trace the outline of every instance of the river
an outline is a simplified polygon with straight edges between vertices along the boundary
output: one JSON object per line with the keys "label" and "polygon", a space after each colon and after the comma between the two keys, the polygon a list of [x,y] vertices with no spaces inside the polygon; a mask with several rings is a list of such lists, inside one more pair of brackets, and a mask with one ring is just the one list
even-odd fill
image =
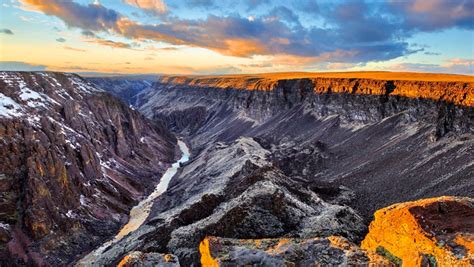
{"label": "river", "polygon": [[118,234],[112,239],[106,242],[77,262],[76,267],[89,266],[94,266],[95,260],[99,256],[111,245],[120,240],[125,236],[139,228],[149,215],[152,206],[155,199],[167,190],[172,177],[175,175],[179,168],[181,163],[186,163],[189,159],[190,153],[189,149],[184,142],[178,139],[178,145],[182,153],[182,155],[180,159],[174,163],[166,171],[161,178],[159,183],[151,194],[131,209],[128,223],[122,227]]}

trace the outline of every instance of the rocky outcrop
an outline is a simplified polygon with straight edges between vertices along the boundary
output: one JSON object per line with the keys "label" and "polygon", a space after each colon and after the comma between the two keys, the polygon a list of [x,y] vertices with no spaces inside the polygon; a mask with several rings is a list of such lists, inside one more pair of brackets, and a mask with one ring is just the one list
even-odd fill
{"label": "rocky outcrop", "polygon": [[331,236],[324,238],[296,239],[285,238],[275,239],[236,239],[212,237],[206,237],[199,245],[201,266],[216,266],[287,266],[396,266],[385,258],[375,253],[361,250],[359,247],[344,238],[336,236]]}
{"label": "rocky outcrop", "polygon": [[474,200],[470,198],[448,197],[441,197],[397,204],[376,211],[374,220],[370,225],[369,232],[363,241],[360,248],[344,238],[336,236],[320,237],[304,239],[284,238],[262,239],[239,239],[216,237],[205,237],[199,247],[201,266],[226,266],[247,265],[270,266],[472,266],[474,262],[474,223]]}
{"label": "rocky outcrop", "polygon": [[77,75],[55,73],[0,72],[0,261],[15,265],[46,265],[60,266],[73,262],[75,258],[90,250],[113,235],[126,222],[129,209],[151,190],[160,178],[162,173],[174,159],[176,139],[163,126],[152,123],[114,97],[91,85]]}
{"label": "rocky outcrop", "polygon": [[406,266],[474,266],[474,199],[454,197],[441,197],[439,198],[425,199],[417,201],[396,204],[376,211],[374,221],[370,224],[369,232],[363,241],[361,247],[365,249],[385,255]]}
{"label": "rocky outcrop", "polygon": [[149,253],[145,253],[138,251],[134,251],[125,256],[119,263],[116,267],[152,267],[156,266],[169,267],[180,267],[179,261],[176,256],[171,254]]}

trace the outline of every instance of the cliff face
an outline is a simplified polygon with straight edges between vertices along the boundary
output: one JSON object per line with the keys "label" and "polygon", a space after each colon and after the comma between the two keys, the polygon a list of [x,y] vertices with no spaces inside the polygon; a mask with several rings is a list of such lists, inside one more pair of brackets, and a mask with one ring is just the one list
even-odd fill
{"label": "cliff face", "polygon": [[368,234],[363,241],[361,247],[374,252],[389,254],[396,258],[406,266],[472,266],[474,262],[474,204],[473,199],[467,198],[443,197],[396,204],[377,211],[374,220],[370,225]]}
{"label": "cliff face", "polygon": [[[342,123],[357,123],[364,124],[373,123],[402,112],[406,113],[410,120],[427,122],[437,126],[434,134],[439,138],[450,131],[465,132],[474,132],[474,127],[472,118],[474,105],[474,90],[473,83],[463,82],[388,81],[384,80],[329,78],[280,80],[268,85],[261,85],[258,80],[246,80],[234,86],[235,82],[224,79],[210,81],[197,79],[184,82],[169,78],[163,77],[160,83],[155,84],[155,90],[150,90],[139,96],[137,104],[142,112],[149,116],[153,116],[153,108],[161,110],[157,113],[164,113],[163,108],[170,107],[171,111],[179,110],[192,104],[209,108],[212,104],[221,104],[225,102],[233,111],[239,111],[249,118],[260,122],[275,114],[290,110],[297,106],[304,106],[308,112],[322,119],[335,114],[340,117]],[[175,108],[165,104],[172,98],[180,98],[179,105]],[[178,124],[177,130],[181,130]]]}
{"label": "cliff face", "polygon": [[232,76],[198,76],[194,77],[178,76],[168,76],[160,77],[159,81],[164,84],[178,85],[187,87],[206,88],[233,89],[251,91],[274,91],[291,86],[296,82],[301,83],[300,89],[314,92],[318,94],[329,93],[345,93],[367,95],[379,95],[429,99],[437,101],[443,101],[457,105],[474,106],[474,78],[468,76],[446,75],[426,74],[413,74],[383,73],[371,73],[367,71],[367,75],[359,74],[347,75],[327,74],[291,74],[287,73],[279,74],[271,74]]}
{"label": "cliff face", "polygon": [[154,87],[137,96],[137,107],[148,117],[163,120],[173,130],[189,137],[191,146],[198,152],[214,141],[230,142],[241,136],[255,137],[263,144],[271,148],[276,163],[283,167],[288,175],[297,176],[316,184],[329,183],[335,186],[344,185],[354,190],[359,197],[351,205],[368,217],[377,209],[395,203],[429,196],[474,194],[474,168],[470,162],[474,161],[474,156],[471,152],[474,148],[474,129],[473,84],[469,81],[391,80],[360,78],[332,78],[324,77],[288,79],[231,76],[227,77],[163,77]]}
{"label": "cliff face", "polygon": [[130,109],[115,98],[91,85],[77,75],[53,73],[0,72],[0,79],[0,186],[0,261],[20,264],[51,265],[55,266],[68,264],[82,253],[88,251],[115,233],[122,224],[126,223],[129,209],[143,196],[152,190],[164,170],[174,159],[175,139],[163,126],[150,123],[136,111]]}

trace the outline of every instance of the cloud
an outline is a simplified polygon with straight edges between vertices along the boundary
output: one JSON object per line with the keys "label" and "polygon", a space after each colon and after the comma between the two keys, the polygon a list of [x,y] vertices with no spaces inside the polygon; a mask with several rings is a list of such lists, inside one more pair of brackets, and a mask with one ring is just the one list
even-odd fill
{"label": "cloud", "polygon": [[78,52],[86,52],[86,50],[72,47],[68,46],[63,46],[64,49]]}
{"label": "cloud", "polygon": [[66,39],[65,39],[61,37],[62,38],[57,38],[56,41],[62,43],[66,42]]}
{"label": "cloud", "polygon": [[100,45],[107,46],[115,48],[129,49],[133,49],[133,48],[132,44],[121,42],[114,41],[105,39],[98,38],[95,38],[87,40],[87,42],[92,43],[98,44]]}
{"label": "cloud", "polygon": [[[154,24],[142,24],[99,4],[82,5],[71,1],[55,0],[20,0],[23,4],[47,14],[61,18],[68,26],[79,28],[88,33],[106,32],[116,34],[129,39],[144,41],[149,40],[179,46],[201,47],[224,55],[240,57],[251,57],[257,55],[274,55],[277,61],[282,58],[291,59],[291,63],[297,60],[302,64],[314,64],[322,61],[338,63],[358,63],[372,61],[383,61],[423,51],[424,48],[410,47],[406,41],[415,31],[427,28],[427,25],[409,27],[411,20],[410,14],[434,12],[438,14],[434,7],[447,7],[450,22],[440,25],[462,25],[463,21],[471,15],[465,12],[469,6],[468,1],[443,1],[439,0],[427,1],[437,3],[429,7],[424,6],[415,8],[411,5],[397,2],[376,2],[370,5],[358,0],[343,2],[330,2],[317,5],[319,16],[325,20],[325,27],[309,26],[305,27],[301,25],[298,15],[288,8],[283,6],[275,7],[266,14],[250,19],[235,13],[227,16],[210,15],[203,19],[184,19],[174,16],[168,16],[161,22]],[[123,0],[143,9],[156,9],[163,13],[162,1],[141,0]],[[87,41],[109,46],[131,49],[133,45],[97,38]],[[267,1],[245,1],[250,5],[258,5],[267,3]],[[457,20],[452,14],[458,14],[463,19]],[[196,0],[195,3],[206,4],[207,1]],[[397,14],[407,16],[398,19]],[[461,3],[456,5],[449,3]]]}
{"label": "cloud", "polygon": [[474,75],[474,59],[469,59],[454,58],[446,60],[441,64],[435,64],[413,63],[407,63],[393,64],[385,68],[394,71],[404,71],[427,72],[450,73],[465,74]]}
{"label": "cloud", "polygon": [[243,71],[239,68],[231,65],[218,65],[220,66],[216,66],[201,68],[197,69],[195,68],[193,69],[193,73],[198,74],[212,75],[216,75],[233,74],[240,73]]}
{"label": "cloud", "polygon": [[96,3],[85,5],[78,4],[72,1],[54,0],[18,0],[29,9],[40,11],[47,15],[55,16],[63,20],[66,24],[70,26],[92,31],[107,31],[115,28],[117,22],[121,16],[118,12],[108,9],[101,5]]}
{"label": "cloud", "polygon": [[302,12],[314,15],[318,15],[320,14],[320,10],[319,6],[317,2],[313,0],[296,0],[292,1],[292,3],[295,8]]}
{"label": "cloud", "polygon": [[271,2],[268,0],[247,0],[243,1],[245,2],[248,8],[248,10],[252,10],[256,8],[261,5],[269,4]]}
{"label": "cloud", "polygon": [[474,63],[474,59],[469,59],[453,58],[448,60],[443,64],[440,66],[448,70],[453,73],[461,73],[474,75],[474,67],[473,69]]}
{"label": "cloud", "polygon": [[186,0],[186,4],[191,8],[196,7],[201,7],[206,8],[213,7],[214,5],[214,1],[212,0]]}
{"label": "cloud", "polygon": [[0,29],[0,33],[6,34],[9,35],[13,35],[14,34],[12,30],[8,29]]}
{"label": "cloud", "polygon": [[44,65],[39,65],[27,63],[26,62],[14,61],[0,61],[0,70],[5,71],[45,71],[48,67]]}
{"label": "cloud", "polygon": [[91,38],[94,37],[96,37],[95,33],[91,31],[87,30],[83,30],[81,33],[83,36]]}
{"label": "cloud", "polygon": [[147,12],[150,12],[156,14],[163,14],[167,12],[167,8],[165,4],[162,0],[124,0],[124,2],[130,5],[132,5],[142,9]]}
{"label": "cloud", "polygon": [[293,11],[288,8],[283,6],[279,6],[272,9],[267,17],[267,19],[277,19],[288,23],[291,25],[295,25],[300,26],[299,18],[298,17]]}
{"label": "cloud", "polygon": [[405,27],[412,30],[416,29],[426,31],[432,31],[455,27],[467,29],[474,29],[474,1],[470,0],[421,0],[405,1],[391,0],[390,4],[393,10],[403,21]]}

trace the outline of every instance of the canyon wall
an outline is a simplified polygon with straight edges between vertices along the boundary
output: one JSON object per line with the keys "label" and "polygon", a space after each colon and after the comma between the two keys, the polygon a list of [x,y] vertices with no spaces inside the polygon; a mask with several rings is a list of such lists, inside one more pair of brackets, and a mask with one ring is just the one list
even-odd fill
{"label": "canyon wall", "polygon": [[127,222],[129,209],[148,193],[152,191],[164,171],[174,159],[176,138],[162,125],[151,123],[136,111],[129,108],[116,98],[93,86],[77,75],[52,73],[0,72],[0,205],[0,262],[16,265],[48,265],[57,266],[69,264],[77,257],[93,248],[115,234],[119,227]]}

